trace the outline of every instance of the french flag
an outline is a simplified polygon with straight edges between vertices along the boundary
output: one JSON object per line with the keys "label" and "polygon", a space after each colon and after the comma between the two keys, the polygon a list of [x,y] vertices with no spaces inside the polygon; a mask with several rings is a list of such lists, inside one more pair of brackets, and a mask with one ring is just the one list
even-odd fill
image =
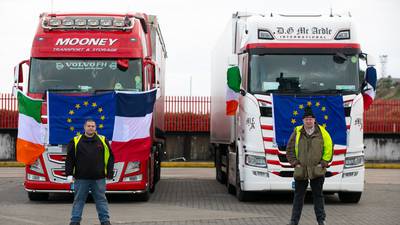
{"label": "french flag", "polygon": [[363,89],[364,110],[364,111],[368,110],[373,101],[375,97],[376,91],[377,76],[376,69],[373,67],[368,67],[366,71],[365,83]]}
{"label": "french flag", "polygon": [[116,107],[114,125],[111,146],[114,156],[116,162],[131,161],[144,160],[149,156],[152,143],[150,128],[152,123],[152,119],[154,104],[155,103],[157,90],[153,90],[146,92],[135,93],[121,92],[117,92],[116,97]]}

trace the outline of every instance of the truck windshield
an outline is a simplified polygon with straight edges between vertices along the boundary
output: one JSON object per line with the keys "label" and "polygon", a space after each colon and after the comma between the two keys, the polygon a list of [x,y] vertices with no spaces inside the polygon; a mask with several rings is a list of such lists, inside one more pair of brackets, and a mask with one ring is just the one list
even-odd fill
{"label": "truck windshield", "polygon": [[359,60],[357,55],[346,55],[339,53],[333,55],[251,55],[250,63],[249,84],[249,91],[252,93],[283,93],[287,92],[304,93],[310,94],[315,93],[327,94],[332,93],[355,93],[359,91]]}
{"label": "truck windshield", "polygon": [[47,90],[67,90],[89,92],[99,90],[125,90],[142,91],[142,68],[140,59],[128,59],[122,67],[117,59],[44,59],[32,58],[30,68],[29,91],[32,93],[42,93]]}

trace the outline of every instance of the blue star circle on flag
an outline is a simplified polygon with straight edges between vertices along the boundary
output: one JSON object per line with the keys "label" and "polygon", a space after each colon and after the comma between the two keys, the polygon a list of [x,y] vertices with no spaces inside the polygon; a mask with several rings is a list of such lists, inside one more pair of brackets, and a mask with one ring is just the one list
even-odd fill
{"label": "blue star circle on flag", "polygon": [[96,123],[97,127],[99,133],[104,133],[102,132],[105,128],[105,124],[107,124],[105,120],[110,118],[105,116],[104,111],[105,113],[104,106],[97,105],[97,102],[82,101],[77,101],[73,107],[67,110],[67,125],[69,125],[68,129],[73,133],[76,135],[81,135],[84,131],[82,127],[75,127],[74,124],[76,124],[74,120],[78,119],[80,118],[76,118],[76,115],[86,114],[81,112],[82,111],[86,111],[90,110],[94,112],[91,117],[86,118],[85,120],[91,118],[89,119],[93,119]]}
{"label": "blue star circle on flag", "polygon": [[50,92],[48,95],[49,109],[49,144],[67,144],[75,135],[83,134],[84,130],[83,128],[84,122],[88,119],[93,119],[96,123],[98,132],[102,135],[106,136],[108,140],[111,140],[113,132],[113,128],[115,117],[115,107],[114,92],[107,93],[89,96],[78,96],[64,95]]}
{"label": "blue star circle on flag", "polygon": [[310,100],[305,103],[307,104],[300,104],[295,107],[292,112],[292,117],[289,121],[295,126],[302,125],[302,118],[304,114],[304,109],[307,107],[311,107],[312,110],[315,115],[319,115],[320,118],[317,119],[318,123],[324,127],[325,128],[327,128],[327,124],[329,119],[329,116],[327,110],[328,110],[326,106],[322,105],[320,101],[314,101]]}
{"label": "blue star circle on flag", "polygon": [[318,96],[298,97],[282,95],[273,95],[274,128],[275,132],[275,140],[278,146],[286,146],[289,139],[295,127],[303,124],[302,117],[304,113],[304,107],[310,106],[316,118],[318,124],[325,127],[331,136],[334,144],[346,145],[347,141],[346,123],[345,120],[343,102],[342,96]]}

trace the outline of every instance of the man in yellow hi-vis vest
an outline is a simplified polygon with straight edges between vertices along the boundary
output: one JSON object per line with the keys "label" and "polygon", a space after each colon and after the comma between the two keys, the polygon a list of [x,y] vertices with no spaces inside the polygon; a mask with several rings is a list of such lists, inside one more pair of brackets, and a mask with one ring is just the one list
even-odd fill
{"label": "man in yellow hi-vis vest", "polygon": [[67,156],[65,166],[65,170],[68,182],[73,183],[74,189],[74,200],[72,209],[70,225],[80,225],[83,208],[90,190],[96,204],[96,208],[101,225],[110,225],[110,220],[107,200],[105,195],[106,185],[106,179],[113,179],[114,158],[109,144],[105,137],[96,133],[96,124],[94,120],[88,118],[84,125],[85,134],[79,135],[73,138],[68,145],[67,150]]}
{"label": "man in yellow hi-vis vest", "polygon": [[312,190],[314,209],[317,221],[319,225],[324,225],[325,223],[326,216],[324,208],[324,197],[322,192],[327,165],[332,159],[333,146],[331,137],[324,127],[317,124],[313,113],[311,107],[306,107],[303,116],[303,126],[296,126],[289,140],[286,150],[288,161],[294,168],[295,189],[291,219],[289,225],[297,225],[299,222],[304,202],[304,198],[309,181]]}

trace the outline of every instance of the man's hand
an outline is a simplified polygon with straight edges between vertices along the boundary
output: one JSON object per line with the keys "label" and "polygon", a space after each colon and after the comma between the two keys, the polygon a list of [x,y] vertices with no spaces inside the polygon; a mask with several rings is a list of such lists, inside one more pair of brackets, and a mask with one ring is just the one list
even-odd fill
{"label": "man's hand", "polygon": [[321,165],[322,168],[327,168],[328,166],[328,162],[323,160],[322,159],[319,165]]}
{"label": "man's hand", "polygon": [[294,167],[301,167],[301,165],[299,161],[298,160],[294,160],[296,161],[292,162],[291,166]]}
{"label": "man's hand", "polygon": [[73,176],[69,175],[71,176],[67,176],[67,182],[70,183],[74,183],[74,179]]}

